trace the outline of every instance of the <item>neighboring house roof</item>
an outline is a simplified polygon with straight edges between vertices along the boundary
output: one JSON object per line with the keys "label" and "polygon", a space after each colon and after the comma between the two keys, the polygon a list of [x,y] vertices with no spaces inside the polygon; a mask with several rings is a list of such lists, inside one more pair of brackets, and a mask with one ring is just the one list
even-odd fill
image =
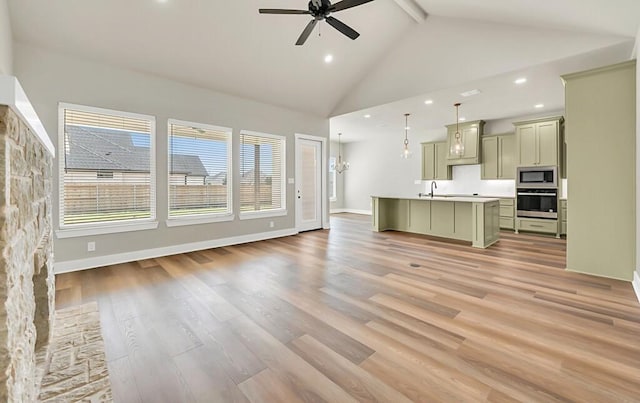
{"label": "neighboring house roof", "polygon": [[171,160],[170,165],[172,174],[184,174],[192,176],[208,176],[208,173],[203,164],[199,156],[191,155],[175,154],[171,154]]}
{"label": "neighboring house roof", "polygon": [[[240,183],[253,183],[254,181],[255,173],[255,169],[251,169],[251,170],[245,172],[243,176],[241,173]],[[268,176],[265,172],[259,171],[259,177],[260,183],[264,183],[268,177]]]}
{"label": "neighboring house roof", "polygon": [[[132,137],[135,133],[124,131],[100,128],[70,125],[65,126],[69,150],[66,156],[66,169],[101,171],[149,172],[149,148],[134,145]],[[171,173],[184,174],[194,176],[209,176],[199,156],[178,154],[172,154],[172,164]]]}

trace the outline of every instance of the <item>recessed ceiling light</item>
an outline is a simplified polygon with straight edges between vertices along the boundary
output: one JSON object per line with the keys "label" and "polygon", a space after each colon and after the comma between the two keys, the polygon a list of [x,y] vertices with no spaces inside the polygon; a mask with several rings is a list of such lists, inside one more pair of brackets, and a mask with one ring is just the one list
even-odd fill
{"label": "recessed ceiling light", "polygon": [[480,90],[476,89],[471,89],[473,90],[466,91],[461,93],[460,95],[464,97],[467,97],[480,94],[481,92]]}
{"label": "recessed ceiling light", "polygon": [[515,84],[523,84],[527,82],[527,78],[521,77],[523,78],[519,78],[514,81]]}
{"label": "recessed ceiling light", "polygon": [[538,108],[543,108],[544,106],[544,104],[540,104],[542,103],[534,105],[534,107],[540,109]]}
{"label": "recessed ceiling light", "polygon": [[333,55],[329,54],[327,54],[324,58],[324,62],[327,63],[331,63],[333,60]]}
{"label": "recessed ceiling light", "polygon": [[370,114],[366,114],[365,113],[364,118],[369,118],[372,116]]}
{"label": "recessed ceiling light", "polygon": [[433,100],[429,99],[427,100],[426,100],[423,102],[427,105],[429,105],[433,104]]}
{"label": "recessed ceiling light", "polygon": [[168,0],[157,0],[158,3],[168,3]]}
{"label": "recessed ceiling light", "polygon": [[461,117],[460,116],[459,121],[464,121],[467,119],[465,117]]}

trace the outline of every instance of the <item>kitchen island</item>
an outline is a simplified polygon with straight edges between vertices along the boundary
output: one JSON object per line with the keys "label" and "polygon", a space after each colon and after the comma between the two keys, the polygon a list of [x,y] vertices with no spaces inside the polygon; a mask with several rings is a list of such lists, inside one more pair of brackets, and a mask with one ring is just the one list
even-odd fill
{"label": "kitchen island", "polygon": [[498,241],[500,225],[500,210],[498,198],[467,197],[446,196],[416,197],[372,196],[372,222],[373,230],[377,232],[391,230],[408,232],[471,242],[473,247],[486,248]]}

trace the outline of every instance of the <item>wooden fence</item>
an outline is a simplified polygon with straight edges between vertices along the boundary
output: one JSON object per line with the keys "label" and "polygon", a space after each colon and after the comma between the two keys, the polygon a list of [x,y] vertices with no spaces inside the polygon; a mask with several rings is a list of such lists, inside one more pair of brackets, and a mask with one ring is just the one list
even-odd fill
{"label": "wooden fence", "polygon": [[[74,183],[65,185],[65,214],[71,214],[121,212],[143,210],[148,210],[150,201],[150,185],[136,184],[86,184]],[[227,185],[170,185],[170,206],[171,210],[182,209],[191,209],[205,207],[224,207],[227,203]],[[279,194],[272,195],[272,185],[261,184],[259,194],[255,194],[253,184],[240,184],[240,199],[241,209],[254,205],[279,207],[280,201]]]}

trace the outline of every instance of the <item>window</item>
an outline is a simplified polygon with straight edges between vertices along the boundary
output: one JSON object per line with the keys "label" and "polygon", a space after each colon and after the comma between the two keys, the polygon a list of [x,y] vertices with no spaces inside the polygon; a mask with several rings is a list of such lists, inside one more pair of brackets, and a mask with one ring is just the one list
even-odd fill
{"label": "window", "polygon": [[97,174],[97,178],[100,179],[112,179],[114,178],[113,171],[98,171]]}
{"label": "window", "polygon": [[70,228],[104,226],[108,224],[155,220],[155,188],[154,147],[155,117],[76,105],[60,104],[60,144],[64,145],[60,150],[60,228]]}
{"label": "window", "polygon": [[337,175],[335,170],[336,158],[334,157],[330,157],[329,172],[328,180],[329,182],[329,201],[336,201],[337,199],[336,187]]}
{"label": "window", "polygon": [[284,212],[285,208],[285,138],[280,136],[244,131],[240,135],[241,144],[240,157],[240,208],[241,216],[262,215],[257,213],[264,212],[268,215],[273,215]]}
{"label": "window", "polygon": [[231,139],[232,129],[174,120],[169,120],[169,218],[177,218],[189,216],[215,216],[230,215],[232,211],[231,194]]}

